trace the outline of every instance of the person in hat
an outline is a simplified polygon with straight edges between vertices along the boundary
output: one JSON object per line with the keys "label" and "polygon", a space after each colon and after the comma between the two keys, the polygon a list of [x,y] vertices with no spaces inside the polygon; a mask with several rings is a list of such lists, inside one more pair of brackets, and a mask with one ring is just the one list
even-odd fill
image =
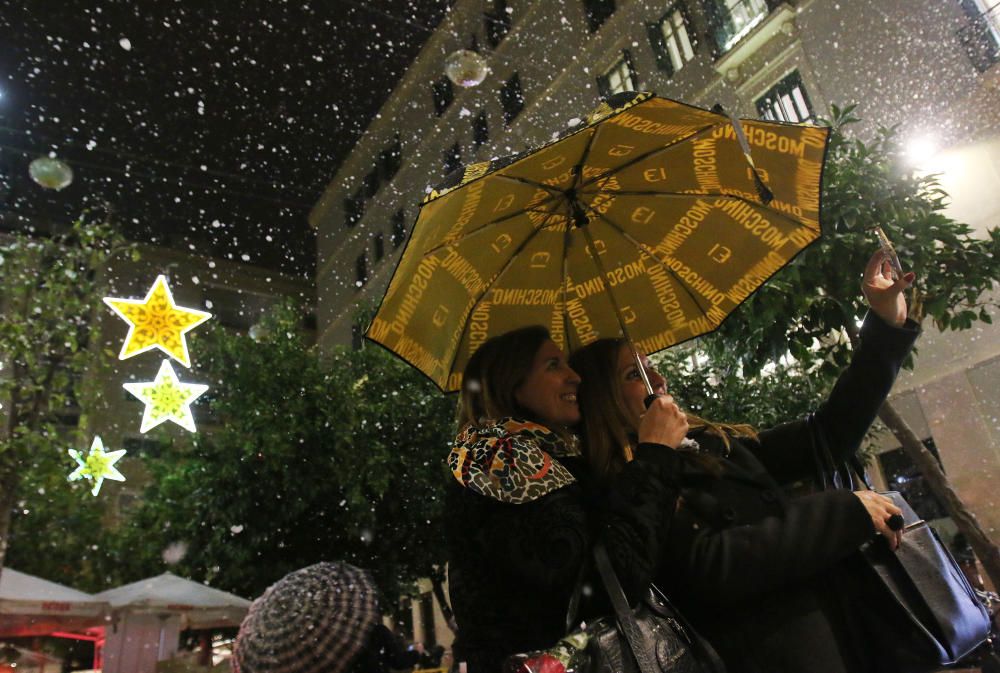
{"label": "person in hat", "polygon": [[233,673],[380,673],[387,670],[412,668],[420,652],[408,652],[382,623],[376,590],[367,572],[346,563],[322,562],[290,573],[266,590],[264,594],[253,602],[237,634],[232,661]]}
{"label": "person in hat", "polygon": [[[870,258],[861,285],[870,310],[860,330],[860,343],[828,398],[809,419],[795,420],[758,432],[748,425],[723,425],[688,416],[691,428],[683,446],[675,445],[684,464],[680,471],[681,496],[666,536],[655,581],[715,647],[731,673],[889,673],[857,627],[835,582],[834,568],[878,532],[895,548],[902,535],[890,520],[901,511],[887,498],[871,491],[831,490],[791,498],[782,487],[816,475],[813,442],[824,438],[838,464],[856,452],[919,333],[918,324],[908,319],[904,293],[915,278],[910,272],[894,280],[881,251]],[[627,465],[625,455],[645,412],[643,402],[647,393],[627,342],[603,339],[578,350],[569,360],[584,379],[578,395],[584,420],[583,445],[595,473],[606,479]],[[654,392],[667,399],[667,380],[641,357]]]}
{"label": "person in hat", "polygon": [[[550,647],[565,634],[567,611],[580,572],[596,541],[603,541],[626,592],[634,599],[647,585],[658,555],[659,535],[676,503],[675,471],[679,460],[666,446],[683,438],[687,426],[674,406],[656,403],[641,428],[634,461],[613,479],[607,492],[599,496],[590,489],[589,467],[581,458],[571,430],[581,421],[576,395],[580,380],[544,327],[534,326],[515,330],[486,341],[471,357],[465,369],[459,411],[461,429],[448,459],[450,474],[445,504],[445,533],[449,563],[449,591],[459,630],[452,650],[456,664],[471,673],[498,673],[509,655]],[[611,613],[610,606],[586,601],[577,614],[582,619]],[[588,589],[602,586],[594,572],[584,584]]]}

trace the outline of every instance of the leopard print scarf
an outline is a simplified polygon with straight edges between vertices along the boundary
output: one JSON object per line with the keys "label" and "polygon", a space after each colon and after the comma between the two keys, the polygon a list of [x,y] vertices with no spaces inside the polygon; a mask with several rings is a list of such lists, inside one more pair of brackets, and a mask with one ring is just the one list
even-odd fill
{"label": "leopard print scarf", "polygon": [[475,492],[504,503],[519,504],[530,502],[575,481],[571,473],[552,457],[577,456],[581,454],[576,443],[569,444],[545,426],[528,421],[509,417],[476,425],[470,424],[461,430],[448,457],[448,465],[455,479],[463,486]]}

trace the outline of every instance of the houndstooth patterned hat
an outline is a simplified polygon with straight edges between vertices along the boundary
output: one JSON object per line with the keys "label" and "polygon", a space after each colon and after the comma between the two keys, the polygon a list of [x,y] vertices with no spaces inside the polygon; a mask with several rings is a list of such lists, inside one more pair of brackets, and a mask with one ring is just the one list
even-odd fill
{"label": "houndstooth patterned hat", "polygon": [[241,625],[234,650],[233,669],[236,673],[341,673],[349,668],[365,644],[370,631],[380,618],[375,588],[366,572],[348,564],[323,562],[292,572],[267,589],[263,595],[254,601]]}

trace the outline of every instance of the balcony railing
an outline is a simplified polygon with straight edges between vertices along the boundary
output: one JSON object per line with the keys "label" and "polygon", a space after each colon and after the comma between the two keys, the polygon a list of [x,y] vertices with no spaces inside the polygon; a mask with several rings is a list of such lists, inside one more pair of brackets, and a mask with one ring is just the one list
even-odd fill
{"label": "balcony railing", "polygon": [[996,3],[982,14],[970,17],[968,23],[958,31],[959,38],[965,47],[967,54],[975,68],[980,72],[984,72],[989,69],[1000,60],[1000,3]]}

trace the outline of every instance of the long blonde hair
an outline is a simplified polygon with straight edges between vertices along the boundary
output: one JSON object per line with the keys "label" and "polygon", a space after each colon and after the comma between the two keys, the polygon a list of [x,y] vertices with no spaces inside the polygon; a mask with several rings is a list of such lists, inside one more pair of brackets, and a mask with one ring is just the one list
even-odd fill
{"label": "long blonde hair", "polygon": [[[569,359],[570,366],[583,379],[577,394],[583,421],[580,428],[585,456],[597,476],[604,479],[621,470],[626,462],[626,453],[631,450],[630,419],[618,380],[618,360],[621,349],[629,345],[623,338],[605,338],[592,343],[574,352]],[[731,437],[756,437],[756,431],[751,425],[717,423],[687,412],[688,423],[691,429],[705,428],[706,432],[719,437],[728,449]]]}

